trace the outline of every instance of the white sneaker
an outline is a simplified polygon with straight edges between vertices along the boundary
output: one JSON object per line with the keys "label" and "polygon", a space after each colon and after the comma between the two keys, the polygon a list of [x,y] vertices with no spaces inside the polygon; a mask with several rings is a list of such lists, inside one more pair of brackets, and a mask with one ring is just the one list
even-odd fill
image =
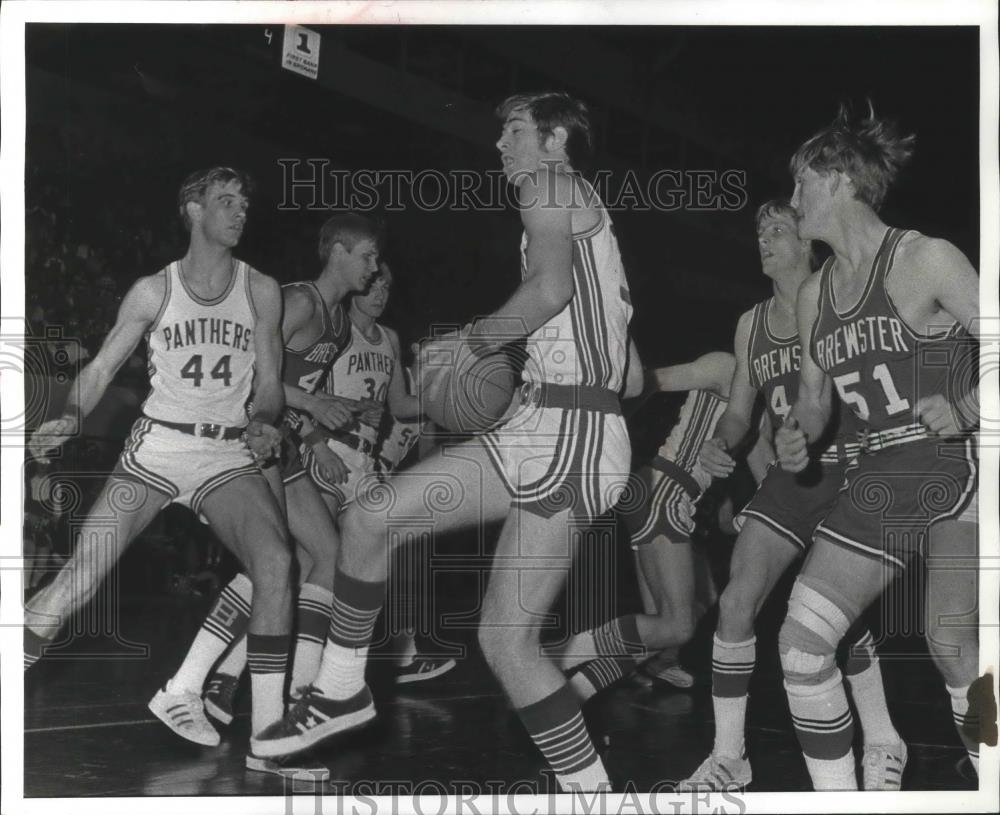
{"label": "white sneaker", "polygon": [[709,791],[720,792],[743,788],[752,782],[752,773],[748,759],[724,757],[712,753],[694,772],[691,776],[678,784],[677,792],[690,792]]}
{"label": "white sneaker", "polygon": [[168,693],[164,685],[148,704],[148,708],[165,724],[178,735],[194,743],[205,746],[217,746],[220,742],[220,735],[209,722],[205,715],[203,702],[199,694],[194,692]]}
{"label": "white sneaker", "polygon": [[876,790],[889,790],[896,791],[900,790],[903,771],[907,763],[908,753],[905,743],[901,741],[894,745],[874,745],[865,747],[862,761],[863,777],[863,789],[867,791]]}

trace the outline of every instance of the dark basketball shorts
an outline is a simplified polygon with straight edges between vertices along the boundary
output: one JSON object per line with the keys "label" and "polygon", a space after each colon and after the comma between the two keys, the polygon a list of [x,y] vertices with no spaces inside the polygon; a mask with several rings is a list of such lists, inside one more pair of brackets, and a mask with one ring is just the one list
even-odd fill
{"label": "dark basketball shorts", "polygon": [[771,463],[754,496],[740,514],[744,520],[753,519],[763,524],[800,550],[805,551],[811,545],[815,529],[836,505],[844,479],[848,464],[814,461],[802,473],[789,473],[776,462]]}
{"label": "dark basketball shorts", "polygon": [[861,454],[850,467],[836,504],[817,530],[817,537],[893,567],[902,567],[916,553],[925,552],[927,532],[931,525],[949,519],[975,521],[978,478],[978,450],[975,437],[954,439],[924,438]]}
{"label": "dark basketball shorts", "polygon": [[654,465],[641,468],[630,477],[627,489],[617,508],[622,516],[630,535],[632,550],[651,544],[658,536],[664,536],[670,543],[690,543],[695,526],[696,503],[701,493],[700,487],[692,477],[678,477]]}

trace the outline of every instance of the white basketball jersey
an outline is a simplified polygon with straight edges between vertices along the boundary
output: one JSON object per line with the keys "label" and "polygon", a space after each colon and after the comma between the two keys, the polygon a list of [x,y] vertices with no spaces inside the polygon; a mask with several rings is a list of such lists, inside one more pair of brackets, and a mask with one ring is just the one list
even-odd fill
{"label": "white basketball jersey", "polygon": [[[387,333],[382,327],[376,324],[378,339],[370,342],[357,327],[352,324],[352,344],[334,363],[323,389],[328,393],[350,399],[371,399],[382,403],[386,401],[388,388],[396,362],[395,355]],[[377,437],[377,428],[361,424],[359,434],[374,444]]]}
{"label": "white basketball jersey", "polygon": [[728,401],[712,392],[705,390],[691,390],[680,410],[677,422],[659,450],[659,456],[674,463],[691,474],[704,491],[712,483],[712,477],[702,467],[699,460],[699,452],[704,442],[713,436],[716,426],[724,411]]}
{"label": "white basketball jersey", "polygon": [[220,296],[210,301],[201,299],[188,288],[181,274],[179,262],[173,262],[165,268],[166,286],[163,304],[147,335],[151,391],[143,405],[143,412],[150,418],[183,423],[211,423],[229,426],[247,425],[246,405],[252,388],[255,359],[253,336],[256,317],[250,292],[251,266],[236,260],[230,284]]}
{"label": "white basketball jersey", "polygon": [[[389,425],[387,434],[383,426],[384,437],[381,443],[380,456],[388,462],[392,469],[396,469],[410,450],[417,442],[423,429],[427,422],[421,418],[414,421],[400,421],[389,416],[386,421]],[[409,370],[404,368],[403,371],[406,381],[408,393],[412,393],[412,378]]]}
{"label": "white basketball jersey", "polygon": [[[629,289],[611,220],[596,193],[588,186],[600,215],[598,223],[587,231],[573,234],[572,263],[574,295],[564,309],[528,336],[527,344],[528,357],[523,374],[525,381],[594,386],[620,391],[628,354],[628,326],[632,313]],[[521,249],[522,280],[527,274],[527,253],[528,239],[526,233],[522,236]]]}

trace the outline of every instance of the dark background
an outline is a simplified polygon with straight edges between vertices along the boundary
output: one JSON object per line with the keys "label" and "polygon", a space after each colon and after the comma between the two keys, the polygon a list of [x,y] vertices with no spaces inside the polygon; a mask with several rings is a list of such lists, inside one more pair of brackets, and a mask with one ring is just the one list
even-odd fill
{"label": "dark background", "polygon": [[[31,24],[27,26],[27,174],[29,314],[96,342],[108,327],[118,298],[136,276],[153,272],[186,247],[174,204],[179,181],[193,168],[215,164],[244,165],[260,183],[240,254],[283,282],[316,274],[315,236],[327,210],[280,212],[282,174],[278,158],[326,158],[332,168],[497,171],[495,104],[512,91],[564,89],[590,104],[599,153],[595,166],[610,169],[618,184],[629,169],[641,179],[660,169],[745,170],[748,203],[738,212],[613,212],[636,306],[634,329],[647,364],[677,362],[711,349],[729,347],[738,313],[769,293],[756,256],[752,215],[758,202],[793,190],[786,162],[797,145],[830,120],[843,100],[864,109],[866,99],[918,137],[916,157],[884,204],[886,221],[950,239],[978,263],[978,32],[975,28],[537,27],[316,26],[323,38],[318,81],[279,68],[282,26]],[[520,225],[516,212],[418,212],[387,213],[397,287],[385,319],[410,340],[423,336],[433,321],[458,322],[495,307],[517,286]],[[61,255],[63,271],[46,273],[52,254]]]}

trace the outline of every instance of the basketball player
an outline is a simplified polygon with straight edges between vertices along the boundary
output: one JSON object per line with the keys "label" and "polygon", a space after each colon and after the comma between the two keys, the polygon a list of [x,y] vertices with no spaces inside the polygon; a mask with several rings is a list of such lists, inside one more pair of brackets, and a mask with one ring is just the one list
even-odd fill
{"label": "basketball player", "polygon": [[[730,579],[720,599],[718,625],[713,644],[713,705],[715,716],[715,742],[712,753],[681,786],[681,790],[704,789],[718,790],[749,784],[753,775],[745,753],[744,736],[749,683],[756,661],[755,618],[783,573],[807,550],[814,529],[838,496],[847,464],[856,453],[855,426],[848,416],[821,441],[824,447],[812,471],[797,477],[772,464],[754,496],[742,513],[744,523],[736,542],[730,566]],[[769,427],[779,427],[795,399],[801,351],[795,328],[795,303],[799,286],[811,275],[811,242],[798,237],[794,210],[784,201],[772,200],[760,206],[755,217],[763,273],[773,281],[774,295],[743,314],[738,323],[735,342],[736,363],[729,403],[712,437],[702,446],[701,463],[712,476],[726,477],[736,465],[732,455],[749,430],[756,395],[762,395]],[[865,631],[847,666],[853,694],[865,726],[865,785],[867,789],[897,788],[906,758],[905,748],[887,713],[881,673],[869,633]]]}
{"label": "basketball player", "polygon": [[[978,276],[962,253],[947,241],[888,226],[877,215],[885,194],[913,152],[914,136],[902,136],[894,123],[876,117],[873,109],[859,122],[843,107],[834,121],[803,144],[790,161],[796,184],[793,199],[801,237],[828,243],[834,254],[803,286],[798,297],[798,330],[804,349],[798,398],[775,440],[782,467],[789,473],[801,472],[810,462],[810,444],[823,433],[832,412],[834,387],[841,405],[866,427],[861,450],[834,505],[816,530],[813,548],[795,583],[779,642],[791,714],[815,789],[854,789],[853,723],[833,654],[848,628],[918,551],[928,551],[927,621],[929,650],[946,682],[959,731],[978,773],[978,711],[969,709],[969,687],[978,675],[978,616],[976,568],[956,569],[955,562],[976,564],[977,387],[951,378],[976,352],[968,333],[978,333]],[[948,568],[933,568],[938,557],[950,558]],[[878,485],[877,496],[864,485]]]}
{"label": "basketball player", "polygon": [[384,599],[390,542],[406,536],[405,519],[433,517],[436,534],[504,519],[482,608],[479,640],[488,662],[563,789],[595,790],[607,786],[607,774],[584,727],[579,703],[558,666],[540,653],[540,624],[563,585],[572,560],[574,526],[587,524],[617,501],[629,473],[630,447],[618,400],[627,358],[627,327],[632,310],[627,283],[609,216],[592,188],[577,173],[592,147],[586,107],[563,93],[512,96],[497,108],[504,127],[497,143],[506,177],[517,189],[523,224],[521,286],[498,311],[475,322],[465,339],[477,353],[489,352],[510,340],[527,337],[526,381],[515,413],[495,431],[443,449],[386,482],[387,500],[355,501],[342,519],[343,546],[334,586],[334,612],[317,682],[279,725],[255,737],[254,748],[274,756],[302,750],[334,734],[369,721],[376,713],[363,675],[372,631]]}
{"label": "basketball player", "polygon": [[[284,682],[291,627],[291,558],[286,527],[277,503],[256,462],[273,458],[280,445],[280,432],[275,428],[283,403],[280,376],[280,290],[275,282],[232,256],[247,220],[249,182],[243,173],[225,166],[191,174],[181,186],[178,206],[191,238],[186,255],[155,274],[138,279],[124,298],[115,324],[96,357],[82,370],[72,389],[63,416],[40,425],[30,442],[31,453],[39,459],[77,433],[81,422],[99,401],[118,369],[144,337],[148,340],[152,388],[118,462],[81,529],[73,557],[51,584],[33,597],[26,611],[26,666],[37,659],[69,616],[86,604],[123,551],[166,504],[178,501],[203,516],[220,539],[244,563],[255,592],[249,615],[248,652],[252,689],[252,733],[257,734],[282,715]],[[198,695],[168,686],[158,696],[166,717],[211,744],[211,732]],[[116,534],[109,540],[106,531],[108,517],[115,518]],[[254,394],[253,415],[247,420],[246,405],[252,389]]]}
{"label": "basketball player", "polygon": [[[629,528],[645,613],[621,616],[592,630],[574,635],[565,645],[551,651],[565,671],[576,669],[569,682],[584,700],[621,679],[635,667],[637,658],[648,651],[662,651],[642,666],[654,676],[676,670],[675,649],[691,639],[699,617],[716,601],[712,584],[697,597],[698,577],[706,572],[699,563],[690,537],[694,529],[695,504],[712,479],[697,462],[701,443],[712,434],[727,401],[735,364],[733,355],[714,351],[689,363],[646,371],[646,392],[689,391],[676,424],[651,463],[638,469],[619,508]],[[617,639],[636,644],[631,654],[604,653]]]}
{"label": "basketball player", "polygon": [[[336,526],[312,481],[306,475],[299,453],[302,437],[317,423],[338,427],[356,422],[356,415],[377,407],[373,402],[351,400],[319,393],[335,360],[351,343],[350,322],[341,302],[349,293],[364,290],[377,272],[380,230],[372,220],[352,212],[329,217],[320,230],[317,250],[322,269],[315,281],[292,283],[283,287],[284,389],[286,407],[283,418],[283,442],[280,464],[265,471],[281,470],[273,488],[287,508],[289,529],[298,546],[299,586],[296,609],[297,627],[291,682],[292,690],[313,681],[329,620],[334,566],[339,539]],[[252,585],[242,573],[225,586],[169,685],[200,696],[208,673],[234,640],[238,640],[209,685],[205,703],[213,716],[227,725],[233,718],[233,697],[246,661],[246,612],[252,600]],[[175,732],[194,741],[191,730],[176,725],[154,698],[149,707]],[[250,769],[272,772],[284,769],[263,761]]]}

